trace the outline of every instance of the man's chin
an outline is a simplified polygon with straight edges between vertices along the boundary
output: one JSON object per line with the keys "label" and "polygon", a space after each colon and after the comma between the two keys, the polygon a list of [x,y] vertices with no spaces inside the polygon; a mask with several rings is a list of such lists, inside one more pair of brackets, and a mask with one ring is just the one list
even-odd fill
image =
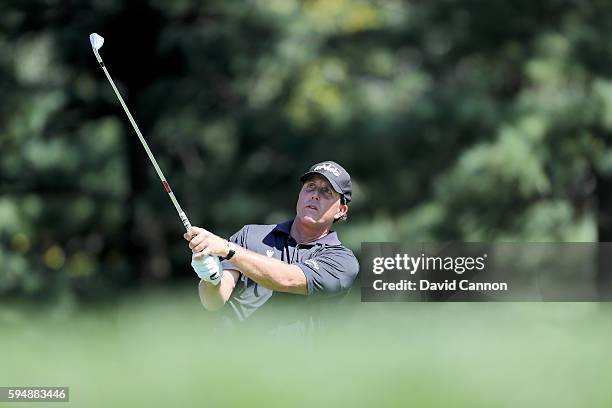
{"label": "man's chin", "polygon": [[300,217],[303,223],[313,225],[319,224],[320,222],[321,221],[317,218],[315,218],[310,215],[304,215]]}

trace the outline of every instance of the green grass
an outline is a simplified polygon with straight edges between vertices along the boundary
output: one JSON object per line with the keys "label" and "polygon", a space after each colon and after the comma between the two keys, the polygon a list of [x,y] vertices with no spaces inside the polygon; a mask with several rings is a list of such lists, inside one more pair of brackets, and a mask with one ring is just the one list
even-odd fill
{"label": "green grass", "polygon": [[354,300],[335,312],[336,325],[309,340],[293,335],[245,332],[221,333],[214,331],[211,316],[200,307],[195,289],[142,294],[103,308],[66,313],[25,310],[14,305],[0,304],[0,385],[31,386],[70,385],[71,401],[67,406],[80,407],[132,406],[281,407],[345,406],[358,407],[386,406],[469,407],[608,407],[612,405],[612,352],[612,309],[610,305],[589,303],[515,303],[361,304]]}

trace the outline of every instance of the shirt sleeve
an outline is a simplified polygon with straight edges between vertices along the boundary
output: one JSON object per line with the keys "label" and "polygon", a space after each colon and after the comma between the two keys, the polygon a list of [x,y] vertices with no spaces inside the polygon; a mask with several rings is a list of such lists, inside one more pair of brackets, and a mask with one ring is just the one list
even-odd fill
{"label": "shirt sleeve", "polygon": [[[249,226],[245,225],[238,231],[231,236],[228,240],[242,247],[247,248],[246,242],[247,240]],[[229,261],[221,258],[221,265],[223,270],[230,269],[237,270],[236,266],[235,266]]]}
{"label": "shirt sleeve", "polygon": [[306,277],[307,283],[307,291],[308,295],[334,295],[344,293],[348,291],[353,283],[359,271],[359,264],[355,256],[349,249],[342,247],[335,248],[327,248],[319,254],[314,257],[294,264],[301,268]]}

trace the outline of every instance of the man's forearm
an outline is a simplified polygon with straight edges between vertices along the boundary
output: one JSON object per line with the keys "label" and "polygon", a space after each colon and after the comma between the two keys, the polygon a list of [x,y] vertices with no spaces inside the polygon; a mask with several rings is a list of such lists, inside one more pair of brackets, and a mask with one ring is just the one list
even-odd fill
{"label": "man's forearm", "polygon": [[223,275],[219,284],[220,285],[215,285],[209,282],[202,280],[200,281],[198,289],[199,294],[202,305],[208,310],[212,311],[220,309],[227,301],[231,295],[232,292],[238,279],[239,273],[233,270],[226,270]]}
{"label": "man's forearm", "polygon": [[276,259],[264,256],[241,247],[238,247],[237,251],[230,261],[234,265],[244,274],[254,281],[272,290],[297,294],[307,295],[307,283],[305,275],[299,267],[295,265],[291,265]]}
{"label": "man's forearm", "polygon": [[221,293],[220,288],[212,284],[212,283],[201,280],[198,287],[200,299],[203,306],[208,310],[212,311],[220,309],[224,304],[225,302]]}
{"label": "man's forearm", "polygon": [[[272,290],[300,294],[307,294],[307,285],[306,276],[298,266],[288,264],[279,260],[261,255],[239,246],[230,261],[239,270],[254,281]],[[210,255],[224,257],[228,256],[228,241],[198,227],[192,227],[184,236],[189,242],[190,249],[201,256]],[[237,274],[235,284],[238,278]]]}

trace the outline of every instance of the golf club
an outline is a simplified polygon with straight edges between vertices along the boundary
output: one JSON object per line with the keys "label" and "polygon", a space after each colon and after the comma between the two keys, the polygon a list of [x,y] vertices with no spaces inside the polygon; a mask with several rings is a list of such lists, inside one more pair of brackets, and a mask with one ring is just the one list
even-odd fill
{"label": "golf club", "polygon": [[102,59],[99,54],[99,49],[103,46],[104,38],[96,33],[92,33],[89,37],[93,51],[99,63],[119,100],[131,124],[138,136],[162,183],[171,200],[174,205],[183,224],[188,231],[192,227],[185,213],[181,208],[157,162],[148,146],[131,114],[118,90],[115,85],[113,80],[108,72]]}

